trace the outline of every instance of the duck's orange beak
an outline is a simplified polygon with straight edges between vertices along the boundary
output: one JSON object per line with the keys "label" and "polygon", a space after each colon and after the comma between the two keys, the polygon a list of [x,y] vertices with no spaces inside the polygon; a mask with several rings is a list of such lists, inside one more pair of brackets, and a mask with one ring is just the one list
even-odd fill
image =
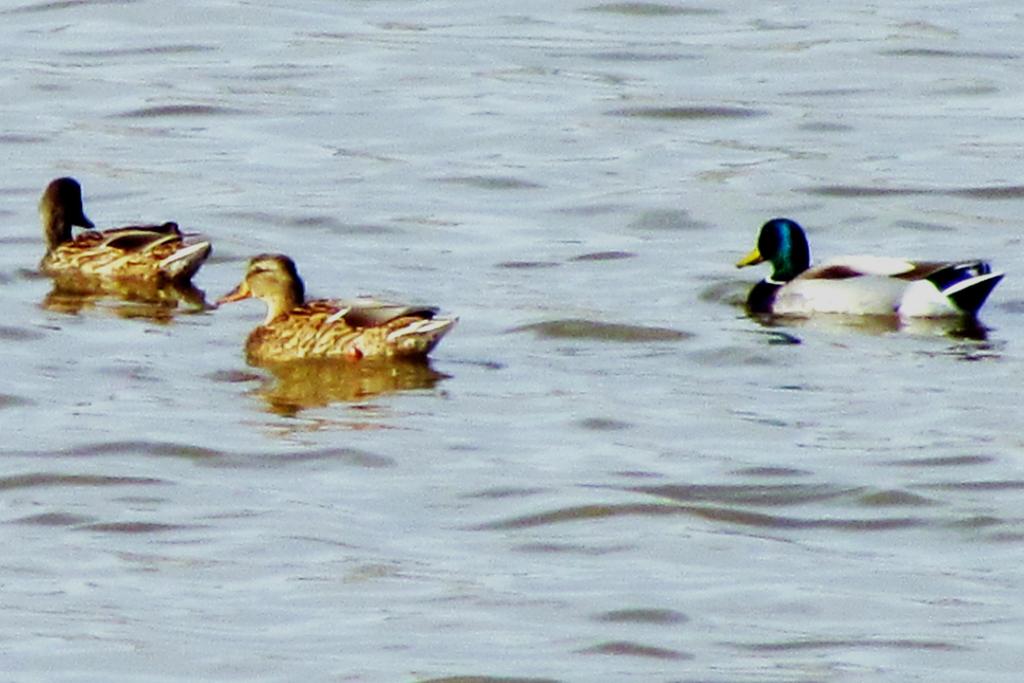
{"label": "duck's orange beak", "polygon": [[246,281],[242,281],[236,288],[216,301],[217,306],[227,303],[243,300],[252,297],[252,293]]}

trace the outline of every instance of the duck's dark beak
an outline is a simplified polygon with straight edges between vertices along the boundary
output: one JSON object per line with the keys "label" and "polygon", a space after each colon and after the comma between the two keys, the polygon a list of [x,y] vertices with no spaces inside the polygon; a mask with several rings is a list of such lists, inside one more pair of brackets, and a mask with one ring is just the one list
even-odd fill
{"label": "duck's dark beak", "polygon": [[79,212],[78,216],[71,221],[72,225],[79,226],[88,229],[93,229],[95,226],[93,222],[83,213],[85,212]]}

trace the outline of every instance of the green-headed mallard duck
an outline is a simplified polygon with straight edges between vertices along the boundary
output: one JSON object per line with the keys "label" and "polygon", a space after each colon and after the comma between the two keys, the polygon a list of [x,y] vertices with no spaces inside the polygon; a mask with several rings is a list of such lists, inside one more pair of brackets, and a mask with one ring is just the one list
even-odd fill
{"label": "green-headed mallard duck", "polygon": [[270,364],[309,359],[413,358],[426,356],[456,323],[456,319],[436,317],[437,308],[410,306],[380,302],[369,299],[341,300],[306,300],[303,283],[292,260],[281,254],[263,254],[251,258],[242,283],[216,303],[221,304],[253,297],[260,299],[267,305],[267,319],[248,336],[245,349],[249,360],[257,364]]}
{"label": "green-headed mallard duck", "polygon": [[803,316],[819,313],[830,313],[854,315],[894,315],[900,317],[974,316],[1005,274],[993,271],[987,262],[976,260],[941,262],[916,262],[892,257],[853,256],[836,258],[811,268],[810,250],[804,231],[794,220],[776,217],[764,224],[760,231],[756,248],[735,265],[742,267],[767,261],[772,264],[773,273],[753,287],[746,303],[751,312]]}
{"label": "green-headed mallard duck", "polygon": [[[40,200],[39,207],[47,249],[41,263],[42,271],[75,289],[116,289],[122,285],[136,284],[147,287],[187,283],[209,255],[212,246],[206,241],[188,243],[176,223],[169,222],[158,225],[132,226],[103,231],[93,230],[94,224],[84,213],[81,188],[75,178],[63,177],[50,182]],[[88,229],[76,237],[72,236],[73,225]]]}

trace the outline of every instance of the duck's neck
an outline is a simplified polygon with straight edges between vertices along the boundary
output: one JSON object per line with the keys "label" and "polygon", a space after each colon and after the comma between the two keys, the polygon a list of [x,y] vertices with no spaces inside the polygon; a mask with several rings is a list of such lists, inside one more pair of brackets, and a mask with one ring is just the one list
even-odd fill
{"label": "duck's neck", "polygon": [[51,208],[41,208],[40,213],[44,235],[47,247],[47,253],[51,252],[62,244],[72,240],[72,222],[65,217],[63,212],[59,210]]}
{"label": "duck's neck", "polygon": [[288,287],[283,287],[272,297],[265,298],[268,310],[264,324],[269,324],[278,318],[286,315],[296,308],[303,305],[304,301],[304,288],[301,281],[297,280]]}
{"label": "duck's neck", "polygon": [[292,304],[286,299],[281,298],[271,301],[267,301],[267,315],[264,321],[264,325],[268,325],[293,310],[298,304]]}
{"label": "duck's neck", "polygon": [[766,278],[753,287],[748,296],[747,305],[750,312],[758,314],[772,314],[773,308],[776,296],[783,283],[776,282],[770,278]]}

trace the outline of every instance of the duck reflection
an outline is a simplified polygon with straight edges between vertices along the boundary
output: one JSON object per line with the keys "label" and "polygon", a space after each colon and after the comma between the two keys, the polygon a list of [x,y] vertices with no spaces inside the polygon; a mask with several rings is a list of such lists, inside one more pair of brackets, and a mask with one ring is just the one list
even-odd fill
{"label": "duck reflection", "polygon": [[987,341],[989,329],[973,316],[938,318],[905,318],[877,315],[873,316],[821,315],[813,317],[798,317],[756,313],[749,315],[764,327],[774,331],[789,329],[817,329],[841,332],[851,331],[872,335],[882,335],[896,333],[927,337],[941,336],[957,340],[972,341]]}
{"label": "duck reflection", "polygon": [[203,291],[189,284],[161,285],[142,283],[120,284],[106,283],[100,288],[96,288],[93,283],[83,287],[73,280],[57,279],[54,286],[41,303],[43,308],[55,312],[74,315],[88,310],[102,309],[123,318],[141,318],[159,322],[169,322],[175,314],[201,312],[212,308],[206,300]]}
{"label": "duck reflection", "polygon": [[365,360],[358,362],[334,360],[306,360],[263,367],[273,375],[256,391],[267,404],[270,411],[281,415],[292,416],[306,409],[324,406],[334,402],[356,402],[380,395],[416,389],[429,389],[450,376],[434,370],[426,360]]}

